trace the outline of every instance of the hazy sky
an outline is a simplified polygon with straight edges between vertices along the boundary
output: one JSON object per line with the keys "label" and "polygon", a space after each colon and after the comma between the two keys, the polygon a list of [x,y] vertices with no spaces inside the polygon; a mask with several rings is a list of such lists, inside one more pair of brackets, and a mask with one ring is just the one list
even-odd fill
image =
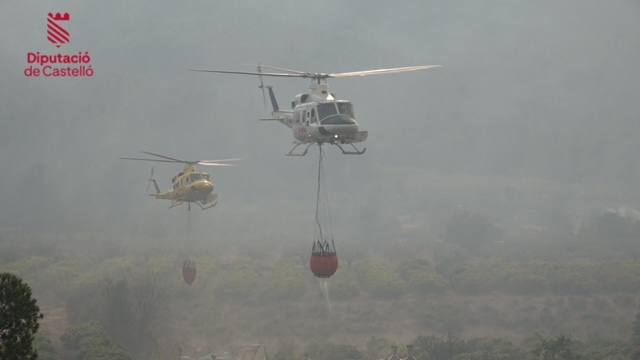
{"label": "hazy sky", "polygon": [[[114,229],[130,231],[183,220],[183,209],[167,210],[165,204],[149,199],[144,192],[150,165],[117,160],[144,149],[190,159],[240,157],[245,159],[239,168],[213,170],[221,200],[217,208],[196,216],[206,234],[243,236],[236,231],[244,226],[279,225],[282,233],[267,235],[295,237],[311,226],[316,152],[305,158],[284,158],[292,139],[289,129],[277,124],[256,121],[266,114],[255,78],[189,73],[190,66],[250,70],[258,62],[311,71],[333,72],[423,64],[443,64],[441,69],[382,77],[334,80],[329,84],[338,97],[353,100],[359,124],[370,133],[365,156],[349,158],[329,149],[327,178],[343,233],[356,233],[376,206],[399,206],[385,211],[400,215],[432,211],[439,204],[479,208],[496,207],[492,186],[512,186],[523,193],[522,208],[534,203],[540,181],[569,201],[568,207],[584,207],[580,194],[599,194],[598,204],[638,206],[640,107],[640,4],[637,0],[495,1],[256,1],[2,1],[0,11],[0,226],[70,232]],[[31,79],[23,76],[28,51],[48,53],[90,51],[95,77],[87,79]],[[46,14],[51,11],[71,12],[72,42],[58,50],[45,40]],[[270,80],[283,107],[308,86],[307,80]],[[157,165],[156,174],[163,188],[178,167]]]}

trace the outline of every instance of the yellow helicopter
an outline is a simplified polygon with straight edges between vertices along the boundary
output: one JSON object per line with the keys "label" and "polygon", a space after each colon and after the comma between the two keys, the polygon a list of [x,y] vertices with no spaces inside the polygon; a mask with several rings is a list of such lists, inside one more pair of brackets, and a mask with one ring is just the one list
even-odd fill
{"label": "yellow helicopter", "polygon": [[151,169],[151,175],[148,181],[153,184],[156,192],[149,195],[157,199],[171,200],[171,208],[187,203],[188,210],[191,211],[191,203],[195,203],[203,210],[209,209],[217,204],[218,194],[212,192],[215,185],[208,173],[199,171],[196,165],[211,166],[235,166],[226,162],[240,160],[236,159],[206,160],[190,161],[175,158],[155,153],[143,151],[143,153],[157,158],[120,157],[121,159],[130,160],[169,163],[176,163],[185,164],[184,169],[171,179],[172,189],[165,192],[161,192],[157,182],[153,176],[154,168]]}

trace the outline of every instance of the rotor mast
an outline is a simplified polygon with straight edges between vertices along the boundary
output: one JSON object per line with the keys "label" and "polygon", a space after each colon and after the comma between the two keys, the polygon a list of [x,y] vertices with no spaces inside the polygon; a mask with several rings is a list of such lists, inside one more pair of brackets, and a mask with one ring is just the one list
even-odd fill
{"label": "rotor mast", "polygon": [[327,77],[318,77],[312,79],[309,87],[313,96],[328,100],[334,100],[333,95],[329,92],[329,88],[328,84]]}

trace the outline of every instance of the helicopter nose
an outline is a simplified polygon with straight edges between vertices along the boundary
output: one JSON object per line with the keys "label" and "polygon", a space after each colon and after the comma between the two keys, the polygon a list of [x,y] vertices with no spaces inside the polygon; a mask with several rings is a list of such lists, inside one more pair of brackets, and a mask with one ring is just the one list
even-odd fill
{"label": "helicopter nose", "polygon": [[320,132],[324,135],[331,134],[335,136],[350,136],[358,132],[358,127],[357,123],[354,118],[346,114],[335,114],[322,119],[321,123]]}
{"label": "helicopter nose", "polygon": [[323,128],[328,132],[332,134],[345,135],[350,135],[354,134],[358,132],[358,125],[354,124],[341,124],[339,125],[324,125]]}
{"label": "helicopter nose", "polygon": [[357,124],[354,118],[346,114],[336,114],[328,116],[322,119],[321,124],[321,125],[325,126],[336,125],[353,125]]}
{"label": "helicopter nose", "polygon": [[213,184],[210,182],[206,181],[202,181],[195,184],[194,185],[195,189],[200,192],[207,193],[212,191],[213,189]]}

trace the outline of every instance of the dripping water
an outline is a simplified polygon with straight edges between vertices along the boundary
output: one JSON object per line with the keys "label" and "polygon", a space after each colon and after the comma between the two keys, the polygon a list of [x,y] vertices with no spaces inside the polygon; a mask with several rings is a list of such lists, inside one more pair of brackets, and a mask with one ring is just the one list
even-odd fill
{"label": "dripping water", "polygon": [[332,311],[332,304],[330,298],[329,287],[329,283],[327,279],[322,279],[321,281],[320,279],[320,284],[321,290],[325,298],[327,306],[329,313],[333,312]]}

